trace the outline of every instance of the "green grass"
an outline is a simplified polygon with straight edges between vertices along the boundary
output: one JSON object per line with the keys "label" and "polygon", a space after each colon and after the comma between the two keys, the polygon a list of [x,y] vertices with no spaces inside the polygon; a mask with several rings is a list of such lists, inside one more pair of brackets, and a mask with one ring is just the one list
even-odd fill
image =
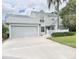
{"label": "green grass", "polygon": [[75,34],[71,36],[59,36],[55,37],[57,36],[52,36],[50,39],[52,40],[60,43],[63,44],[70,46],[74,48],[76,48],[76,34]]}

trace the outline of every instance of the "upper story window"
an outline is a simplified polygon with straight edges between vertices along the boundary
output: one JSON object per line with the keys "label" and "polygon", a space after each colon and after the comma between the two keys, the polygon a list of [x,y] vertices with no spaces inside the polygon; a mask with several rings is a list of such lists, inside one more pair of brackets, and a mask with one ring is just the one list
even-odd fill
{"label": "upper story window", "polygon": [[48,17],[52,17],[54,15],[49,14]]}
{"label": "upper story window", "polygon": [[40,22],[44,22],[45,21],[41,19]]}
{"label": "upper story window", "polygon": [[44,22],[44,18],[43,16],[40,20],[40,22]]}
{"label": "upper story window", "polygon": [[53,18],[52,20],[54,20]]}

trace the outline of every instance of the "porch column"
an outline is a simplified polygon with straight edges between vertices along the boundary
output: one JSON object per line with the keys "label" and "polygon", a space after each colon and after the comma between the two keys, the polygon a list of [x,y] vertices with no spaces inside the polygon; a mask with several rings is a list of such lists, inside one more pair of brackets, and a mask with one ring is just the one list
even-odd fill
{"label": "porch column", "polygon": [[58,28],[58,24],[55,24],[55,30],[59,29]]}
{"label": "porch column", "polygon": [[40,36],[41,32],[41,26],[42,25],[38,24],[38,36]]}
{"label": "porch column", "polygon": [[55,22],[55,30],[59,29],[58,28],[58,19],[56,19]]}
{"label": "porch column", "polygon": [[46,25],[44,29],[45,29],[45,34],[47,34],[47,32]]}

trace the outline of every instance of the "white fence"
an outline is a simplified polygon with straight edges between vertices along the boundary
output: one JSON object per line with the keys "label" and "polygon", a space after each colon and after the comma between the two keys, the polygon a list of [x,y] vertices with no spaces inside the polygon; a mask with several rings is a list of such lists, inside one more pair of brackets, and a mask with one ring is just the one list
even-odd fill
{"label": "white fence", "polygon": [[58,32],[69,32],[69,29],[60,29],[56,30],[50,30],[49,29],[48,34],[50,34]]}

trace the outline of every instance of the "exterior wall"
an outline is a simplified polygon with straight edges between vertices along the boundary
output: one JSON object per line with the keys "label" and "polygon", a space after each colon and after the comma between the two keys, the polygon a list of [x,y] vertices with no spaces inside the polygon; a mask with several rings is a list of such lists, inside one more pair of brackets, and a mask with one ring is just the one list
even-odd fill
{"label": "exterior wall", "polygon": [[[31,16],[33,15],[33,17],[36,17],[37,15],[37,19],[39,16],[39,19],[43,19],[45,21],[41,23],[40,22],[41,26],[47,27],[45,26],[51,26],[51,25],[55,26],[54,29],[54,30],[58,30],[58,25],[57,20],[58,22],[57,17],[57,15],[56,14],[46,13],[43,11],[39,11],[41,12],[33,12],[32,11]],[[43,34],[49,34],[53,32],[53,30],[49,30],[45,28],[45,32],[41,32],[41,34],[45,35]]]}

